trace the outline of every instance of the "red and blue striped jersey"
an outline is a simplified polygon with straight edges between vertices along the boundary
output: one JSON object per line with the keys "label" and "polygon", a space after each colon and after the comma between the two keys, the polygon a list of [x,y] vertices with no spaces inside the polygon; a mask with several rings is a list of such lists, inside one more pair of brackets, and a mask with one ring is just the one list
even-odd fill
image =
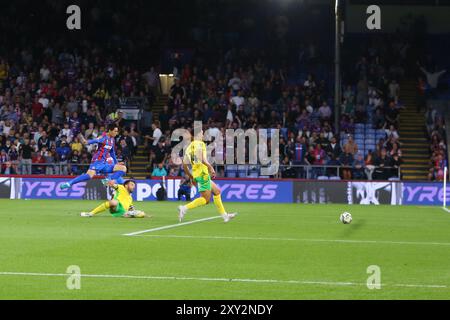
{"label": "red and blue striped jersey", "polygon": [[93,157],[91,162],[103,162],[111,164],[117,164],[117,161],[115,151],[115,140],[113,137],[109,137],[105,132],[99,139],[89,140],[88,143],[89,145],[94,144],[98,144],[98,148],[97,151]]}

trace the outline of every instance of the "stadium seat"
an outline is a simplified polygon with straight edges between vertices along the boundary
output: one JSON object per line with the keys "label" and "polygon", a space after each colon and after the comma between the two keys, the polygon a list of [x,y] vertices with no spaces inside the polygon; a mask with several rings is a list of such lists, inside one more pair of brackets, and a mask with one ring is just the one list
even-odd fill
{"label": "stadium seat", "polygon": [[329,177],[327,176],[319,176],[318,175],[317,180],[329,180]]}
{"label": "stadium seat", "polygon": [[230,178],[236,178],[237,176],[237,166],[235,165],[230,165],[226,167],[226,176]]}
{"label": "stadium seat", "polygon": [[341,179],[341,178],[337,176],[333,176],[329,178],[329,180],[334,181],[340,181]]}
{"label": "stadium seat", "polygon": [[239,165],[237,171],[238,171],[238,175],[240,178],[244,178],[247,177],[247,166],[245,165]]}
{"label": "stadium seat", "polygon": [[249,168],[248,172],[247,177],[252,178],[258,178],[259,176],[259,171],[257,167],[255,166],[253,166]]}

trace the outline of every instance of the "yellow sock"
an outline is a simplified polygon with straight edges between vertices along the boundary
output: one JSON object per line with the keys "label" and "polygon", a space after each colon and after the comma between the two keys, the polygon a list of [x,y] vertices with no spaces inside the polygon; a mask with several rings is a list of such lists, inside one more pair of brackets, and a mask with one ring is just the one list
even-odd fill
{"label": "yellow sock", "polygon": [[105,211],[110,208],[110,206],[109,202],[106,202],[96,208],[92,211],[90,212],[94,215],[96,215],[104,211]]}
{"label": "yellow sock", "polygon": [[201,197],[196,199],[187,205],[186,206],[187,209],[191,210],[196,208],[199,207],[206,205],[207,202],[205,198]]}
{"label": "yellow sock", "polygon": [[214,203],[216,207],[221,215],[225,215],[226,213],[226,211],[224,207],[222,201],[220,193],[219,195],[215,196],[214,197]]}

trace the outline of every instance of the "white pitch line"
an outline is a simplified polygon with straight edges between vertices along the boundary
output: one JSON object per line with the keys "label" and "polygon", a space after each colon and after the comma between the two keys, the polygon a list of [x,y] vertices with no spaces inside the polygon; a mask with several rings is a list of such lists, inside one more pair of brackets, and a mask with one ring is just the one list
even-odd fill
{"label": "white pitch line", "polygon": [[447,207],[442,207],[443,210],[449,213],[450,213],[450,209],[446,208]]}
{"label": "white pitch line", "polygon": [[267,241],[286,241],[309,242],[324,243],[328,242],[337,243],[364,244],[386,244],[409,245],[425,245],[446,246],[450,246],[450,243],[434,242],[416,242],[394,241],[363,240],[351,240],[329,239],[308,239],[286,238],[276,238],[254,237],[238,237],[216,236],[201,236],[179,235],[139,235],[139,237],[160,238],[198,239],[211,240],[244,240]]}
{"label": "white pitch line", "polygon": [[[287,280],[265,279],[215,278],[205,277],[168,276],[149,276],[127,275],[105,275],[85,274],[81,274],[80,278],[117,279],[155,280],[174,281],[193,281],[216,282],[223,282],[268,284],[283,284],[306,285],[340,286],[367,286],[367,283],[345,282],[319,281]],[[66,277],[73,276],[73,274],[43,273],[8,272],[0,272],[0,276],[15,276],[38,277]],[[444,289],[448,288],[448,285],[413,284],[381,284],[382,287],[426,288],[435,288]]]}
{"label": "white pitch line", "polygon": [[188,222],[165,226],[160,227],[141,231],[136,232],[127,234],[124,234],[124,236],[134,236],[141,235],[145,233],[149,233],[164,230],[175,228],[179,227],[193,224],[207,221],[214,220],[222,217],[218,216],[215,216],[215,217],[206,218],[192,221]]}

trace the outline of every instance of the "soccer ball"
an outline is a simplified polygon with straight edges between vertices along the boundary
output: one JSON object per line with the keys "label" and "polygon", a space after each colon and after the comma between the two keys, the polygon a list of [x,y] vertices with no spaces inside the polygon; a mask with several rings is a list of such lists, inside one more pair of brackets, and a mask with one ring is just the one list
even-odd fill
{"label": "soccer ball", "polygon": [[340,217],[340,221],[344,224],[350,224],[352,221],[352,215],[350,213],[346,212],[344,212]]}

